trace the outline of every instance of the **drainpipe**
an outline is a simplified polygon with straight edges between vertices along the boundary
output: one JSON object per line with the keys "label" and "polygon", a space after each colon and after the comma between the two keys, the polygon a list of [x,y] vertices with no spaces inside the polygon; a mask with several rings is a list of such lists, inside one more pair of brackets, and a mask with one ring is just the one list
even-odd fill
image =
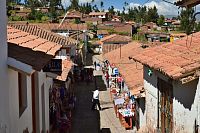
{"label": "drainpipe", "polygon": [[88,42],[87,35],[87,30],[83,30],[84,36],[84,42],[85,56],[85,64],[87,60],[87,56],[86,58],[87,54],[87,40]]}

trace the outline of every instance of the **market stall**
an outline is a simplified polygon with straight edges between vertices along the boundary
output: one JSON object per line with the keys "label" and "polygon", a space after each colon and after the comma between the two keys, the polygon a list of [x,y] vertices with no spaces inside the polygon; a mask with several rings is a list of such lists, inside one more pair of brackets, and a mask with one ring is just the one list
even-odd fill
{"label": "market stall", "polygon": [[74,85],[73,87],[74,82],[74,78],[72,66],[72,61],[62,60],[62,70],[60,74],[53,80],[53,85],[51,89],[49,91],[49,108],[50,122],[51,132],[68,133],[70,133],[72,121],[72,112],[75,107],[76,98],[74,92]]}
{"label": "market stall", "polygon": [[104,74],[108,87],[109,89],[110,87],[110,92],[111,100],[113,101],[115,113],[116,113],[116,117],[119,118],[121,125],[127,129],[132,129],[134,125],[135,126],[133,121],[135,121],[135,101],[134,96],[132,96],[129,90],[125,88],[124,81],[123,77],[121,75],[115,65],[113,64],[110,65],[108,61],[106,62],[105,62],[103,70],[104,70]]}

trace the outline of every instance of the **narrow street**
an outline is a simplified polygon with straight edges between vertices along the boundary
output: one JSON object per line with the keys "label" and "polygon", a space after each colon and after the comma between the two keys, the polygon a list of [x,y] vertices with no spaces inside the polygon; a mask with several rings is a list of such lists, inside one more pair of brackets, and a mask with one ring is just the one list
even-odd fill
{"label": "narrow street", "polygon": [[[94,82],[90,82],[88,86],[86,82],[80,82],[75,85],[75,94],[77,98],[76,106],[75,110],[73,114],[72,131],[72,133],[130,133],[130,132],[134,133],[134,131],[132,130],[125,130],[121,125],[118,118],[116,118],[114,111],[113,104],[110,98],[110,94],[109,91],[104,84],[103,80],[102,79],[102,72],[98,70],[98,76],[96,77],[97,85],[100,89],[100,101],[102,109],[101,111],[97,110],[93,111],[91,110],[92,102],[92,91],[94,90],[95,86]],[[97,56],[92,58],[95,60],[100,61],[99,56]]]}

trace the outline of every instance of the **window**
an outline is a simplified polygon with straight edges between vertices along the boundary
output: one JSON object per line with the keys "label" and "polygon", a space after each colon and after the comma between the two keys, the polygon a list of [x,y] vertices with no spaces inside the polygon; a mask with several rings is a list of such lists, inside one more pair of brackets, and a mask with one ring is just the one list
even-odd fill
{"label": "window", "polygon": [[25,110],[27,106],[27,78],[25,74],[19,73],[18,74],[18,87],[19,101],[19,117],[21,117],[21,116]]}

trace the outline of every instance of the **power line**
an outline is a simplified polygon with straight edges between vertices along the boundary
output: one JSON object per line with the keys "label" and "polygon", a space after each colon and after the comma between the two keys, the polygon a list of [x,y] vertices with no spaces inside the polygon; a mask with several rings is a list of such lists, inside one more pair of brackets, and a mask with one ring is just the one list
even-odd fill
{"label": "power line", "polygon": [[143,6],[151,0],[148,0],[141,5]]}
{"label": "power line", "polygon": [[176,5],[174,3],[166,0],[160,0],[163,1],[169,4]]}

